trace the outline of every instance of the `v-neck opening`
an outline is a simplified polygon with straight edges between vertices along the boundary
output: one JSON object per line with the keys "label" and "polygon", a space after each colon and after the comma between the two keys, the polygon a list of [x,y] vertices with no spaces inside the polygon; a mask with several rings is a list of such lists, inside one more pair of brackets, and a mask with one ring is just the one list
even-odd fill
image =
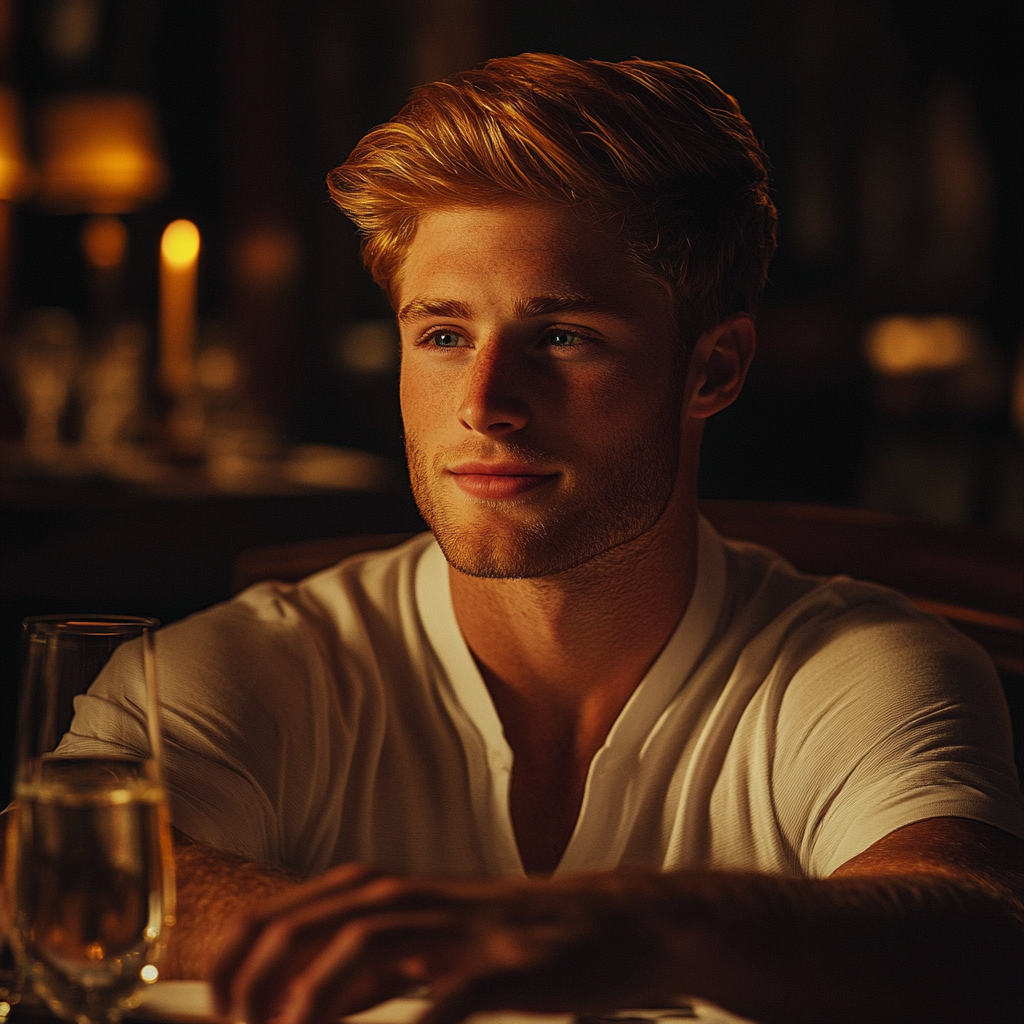
{"label": "v-neck opening", "polygon": [[[554,874],[617,866],[629,834],[626,824],[636,813],[629,796],[646,747],[671,703],[699,661],[715,627],[725,591],[725,558],[720,538],[703,518],[699,519],[696,582],[685,612],[655,661],[630,696],[590,764],[576,824]],[[457,623],[451,596],[447,562],[435,541],[422,552],[416,574],[416,594],[420,617],[440,668],[441,690],[464,745],[472,801],[482,834],[481,843],[488,869],[498,875],[525,875],[511,816],[509,785],[514,757],[490,694]],[[618,822],[613,830],[607,822]]]}

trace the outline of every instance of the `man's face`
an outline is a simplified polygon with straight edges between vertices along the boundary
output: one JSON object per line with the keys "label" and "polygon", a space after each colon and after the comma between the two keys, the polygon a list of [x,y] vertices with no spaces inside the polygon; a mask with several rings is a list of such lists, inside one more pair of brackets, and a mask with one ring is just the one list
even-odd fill
{"label": "man's face", "polygon": [[505,578],[546,576],[573,568],[649,530],[663,512],[674,490],[679,466],[683,371],[668,289],[640,275],[618,240],[559,208],[511,202],[484,208],[455,208],[424,214],[408,252],[396,290],[402,345],[401,398],[414,498],[452,566],[467,575]]}

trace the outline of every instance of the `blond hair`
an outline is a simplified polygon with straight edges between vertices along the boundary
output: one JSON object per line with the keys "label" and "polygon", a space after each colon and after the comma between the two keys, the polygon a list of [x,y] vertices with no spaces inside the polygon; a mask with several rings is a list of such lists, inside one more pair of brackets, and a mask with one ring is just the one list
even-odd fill
{"label": "blond hair", "polygon": [[683,335],[692,338],[734,312],[752,312],[766,280],[768,264],[775,247],[776,211],[769,195],[766,156],[735,101],[697,70],[669,61],[580,62],[543,53],[490,60],[484,67],[417,88],[399,115],[365,135],[344,164],[327,176],[331,197],[361,230],[363,262],[392,301],[404,258],[421,213],[441,208],[497,203],[512,198],[564,206],[621,234],[635,263],[671,287]]}

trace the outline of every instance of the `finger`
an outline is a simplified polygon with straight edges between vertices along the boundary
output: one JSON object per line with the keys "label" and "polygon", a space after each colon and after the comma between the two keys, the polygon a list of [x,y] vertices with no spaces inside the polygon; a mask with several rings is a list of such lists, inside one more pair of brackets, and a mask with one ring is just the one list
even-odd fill
{"label": "finger", "polygon": [[219,1013],[231,1008],[251,1016],[266,1012],[276,995],[315,958],[317,946],[322,947],[347,921],[399,910],[407,911],[443,908],[464,912],[487,897],[494,883],[412,878],[376,877],[350,866],[343,875],[336,872],[272,902],[261,913],[248,915],[235,925],[235,933],[213,973],[214,988]]}
{"label": "finger", "polygon": [[279,1019],[290,1024],[312,1024],[358,1012],[406,990],[412,981],[421,981],[443,963],[447,967],[466,946],[465,930],[457,916],[445,911],[387,913],[351,921],[340,930],[309,965],[288,982],[286,998],[279,1010]]}
{"label": "finger", "polygon": [[248,910],[237,915],[228,925],[222,947],[210,973],[210,981],[218,1011],[224,1013],[229,1003],[229,987],[232,980],[267,924],[275,918],[292,913],[301,908],[314,905],[328,894],[344,894],[364,884],[377,875],[370,869],[360,864],[347,864],[331,870],[320,877],[280,896],[266,901],[258,910]]}
{"label": "finger", "polygon": [[253,1020],[273,1011],[280,995],[322,955],[322,950],[334,944],[340,970],[347,935],[358,939],[364,929],[367,936],[386,933],[389,914],[432,909],[416,905],[436,901],[435,895],[403,880],[385,877],[372,880],[352,892],[323,897],[266,923],[252,938],[250,946],[230,977],[218,979],[225,997],[223,1012],[228,1008],[243,1019]]}
{"label": "finger", "polygon": [[[357,913],[364,912],[365,899],[354,907],[350,893],[323,897],[316,901],[299,907],[264,923],[259,931],[251,935],[251,940],[232,976],[221,983],[228,997],[227,1003],[236,1017],[252,1022],[273,1011],[281,993],[316,960],[323,948],[331,943],[333,937],[343,931]],[[394,885],[374,885],[374,893],[383,888],[389,893],[395,889]]]}
{"label": "finger", "polygon": [[226,1002],[233,1018],[256,1024],[273,1016],[292,979],[306,969],[321,947],[328,942],[346,918],[333,915],[323,918],[321,912],[331,913],[333,906],[304,910],[269,923],[256,935],[232,977],[221,984],[227,997]]}
{"label": "finger", "polygon": [[462,910],[479,898],[480,885],[452,881],[367,875],[365,880],[346,876],[347,885],[342,887],[310,884],[308,898],[278,899],[263,913],[246,915],[235,927],[237,931],[212,975],[222,1010],[247,998],[248,977],[261,977],[270,972],[275,960],[280,966],[303,944],[317,938],[324,942],[327,932],[337,930],[349,919],[400,910],[412,911],[436,907]]}

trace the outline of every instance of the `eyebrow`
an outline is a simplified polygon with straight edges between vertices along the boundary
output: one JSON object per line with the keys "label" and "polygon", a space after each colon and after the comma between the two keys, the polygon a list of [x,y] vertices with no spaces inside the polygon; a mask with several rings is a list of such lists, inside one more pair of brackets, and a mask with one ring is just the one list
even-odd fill
{"label": "eyebrow", "polygon": [[397,315],[397,319],[401,322],[407,322],[421,318],[431,316],[449,317],[453,319],[472,319],[469,306],[457,300],[433,299],[414,299],[402,306]]}
{"label": "eyebrow", "polygon": [[[543,295],[516,300],[513,306],[513,314],[516,319],[521,320],[564,312],[596,313],[615,312],[615,305],[590,294],[569,292]],[[446,299],[417,298],[410,301],[400,309],[397,316],[400,322],[408,322],[422,317],[435,316],[450,317],[454,319],[472,319],[471,307],[461,301]]]}
{"label": "eyebrow", "polygon": [[516,301],[513,308],[516,319],[528,319],[532,317],[541,316],[570,311],[584,313],[601,313],[614,311],[614,304],[590,294],[570,292],[544,295]]}

